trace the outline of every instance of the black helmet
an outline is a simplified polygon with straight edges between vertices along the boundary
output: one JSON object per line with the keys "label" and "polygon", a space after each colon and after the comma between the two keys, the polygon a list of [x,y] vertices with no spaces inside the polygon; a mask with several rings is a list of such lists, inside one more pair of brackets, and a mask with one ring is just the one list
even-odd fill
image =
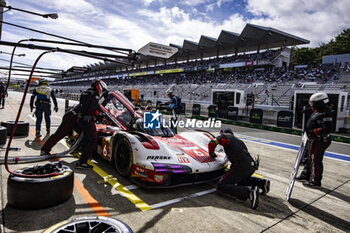
{"label": "black helmet", "polygon": [[48,85],[48,81],[45,79],[40,79],[39,84],[39,86],[44,85]]}
{"label": "black helmet", "polygon": [[227,129],[222,129],[220,130],[220,134],[227,133],[228,134],[232,134],[233,136],[233,131],[229,128],[225,128]]}
{"label": "black helmet", "polygon": [[329,102],[329,99],[327,94],[323,92],[319,92],[312,95],[311,96],[309,100],[309,105],[317,110],[319,110],[325,108]]}
{"label": "black helmet", "polygon": [[91,85],[91,87],[93,87],[98,93],[100,97],[104,94],[103,93],[107,92],[108,90],[107,91],[107,86],[105,82],[101,80],[94,80]]}

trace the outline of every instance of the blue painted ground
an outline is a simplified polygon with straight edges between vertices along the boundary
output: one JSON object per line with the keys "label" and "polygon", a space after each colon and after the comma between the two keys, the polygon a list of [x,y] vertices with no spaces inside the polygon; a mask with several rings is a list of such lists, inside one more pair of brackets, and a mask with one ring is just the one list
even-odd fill
{"label": "blue painted ground", "polygon": [[[236,134],[234,135],[244,140],[245,140],[263,144],[278,147],[285,148],[297,151],[299,150],[299,146],[289,144],[273,141],[266,139],[262,139],[248,136],[244,135]],[[350,162],[350,156],[348,155],[340,154],[326,151],[324,156],[330,158],[342,161],[349,162]]]}

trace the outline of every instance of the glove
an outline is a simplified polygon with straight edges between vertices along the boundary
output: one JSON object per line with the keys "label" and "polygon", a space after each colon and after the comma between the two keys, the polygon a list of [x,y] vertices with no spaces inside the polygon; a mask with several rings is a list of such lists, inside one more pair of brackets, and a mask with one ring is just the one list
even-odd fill
{"label": "glove", "polygon": [[215,152],[209,154],[211,158],[216,158],[217,156]]}
{"label": "glove", "polygon": [[58,106],[55,106],[54,109],[55,112],[58,112]]}
{"label": "glove", "polygon": [[34,107],[32,106],[30,106],[30,111],[33,112]]}

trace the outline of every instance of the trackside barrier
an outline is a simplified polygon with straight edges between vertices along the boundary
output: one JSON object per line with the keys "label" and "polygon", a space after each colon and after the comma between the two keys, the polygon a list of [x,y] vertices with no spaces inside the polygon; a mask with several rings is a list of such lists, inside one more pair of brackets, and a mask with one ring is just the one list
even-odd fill
{"label": "trackside barrier", "polygon": [[217,105],[210,105],[208,108],[208,117],[211,118],[217,118],[218,114],[218,109]]}
{"label": "trackside barrier", "polygon": [[262,124],[263,120],[263,111],[262,109],[258,109],[254,108],[250,110],[250,123]]}
{"label": "trackside barrier", "polygon": [[279,111],[277,115],[277,127],[279,127],[292,128],[293,124],[293,112],[289,111]]}
{"label": "trackside barrier", "polygon": [[[272,126],[257,124],[245,122],[235,121],[224,119],[219,118],[218,120],[220,120],[223,124],[227,124],[240,126],[244,127],[255,128],[271,131],[283,133],[295,135],[299,135],[303,134],[301,130],[286,128]],[[345,143],[350,143],[350,137],[341,136],[337,135],[332,135],[331,133],[331,137],[332,141],[335,141]],[[207,120],[208,118],[209,117],[197,116],[193,116],[191,117],[200,120]]]}
{"label": "trackside barrier", "polygon": [[228,106],[226,112],[226,117],[227,119],[237,121],[238,119],[238,111],[239,111],[238,107],[230,106]]}
{"label": "trackside barrier", "polygon": [[201,109],[201,105],[199,104],[193,104],[192,111],[192,115],[195,116],[200,116]]}

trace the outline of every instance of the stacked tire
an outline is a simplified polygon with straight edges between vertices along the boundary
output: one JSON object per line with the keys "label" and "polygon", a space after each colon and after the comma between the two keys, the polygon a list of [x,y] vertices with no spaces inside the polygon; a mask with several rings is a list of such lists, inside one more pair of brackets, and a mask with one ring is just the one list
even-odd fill
{"label": "stacked tire", "polygon": [[[22,121],[18,121],[16,129],[14,136],[28,136],[29,132],[29,122]],[[10,136],[15,123],[15,121],[2,121],[1,124],[1,126],[3,126],[7,128],[7,135]]]}
{"label": "stacked tire", "polygon": [[24,177],[11,174],[8,179],[7,186],[7,198],[10,205],[18,209],[25,209],[30,210],[46,208],[48,207],[57,205],[67,200],[72,196],[74,185],[74,172],[70,167],[56,163],[42,165],[32,166],[16,170],[16,173],[31,175],[41,175],[46,173],[49,174],[54,170],[58,171],[60,175],[45,177]]}
{"label": "stacked tire", "polygon": [[6,144],[7,136],[7,129],[6,127],[0,126],[0,145],[2,145]]}

